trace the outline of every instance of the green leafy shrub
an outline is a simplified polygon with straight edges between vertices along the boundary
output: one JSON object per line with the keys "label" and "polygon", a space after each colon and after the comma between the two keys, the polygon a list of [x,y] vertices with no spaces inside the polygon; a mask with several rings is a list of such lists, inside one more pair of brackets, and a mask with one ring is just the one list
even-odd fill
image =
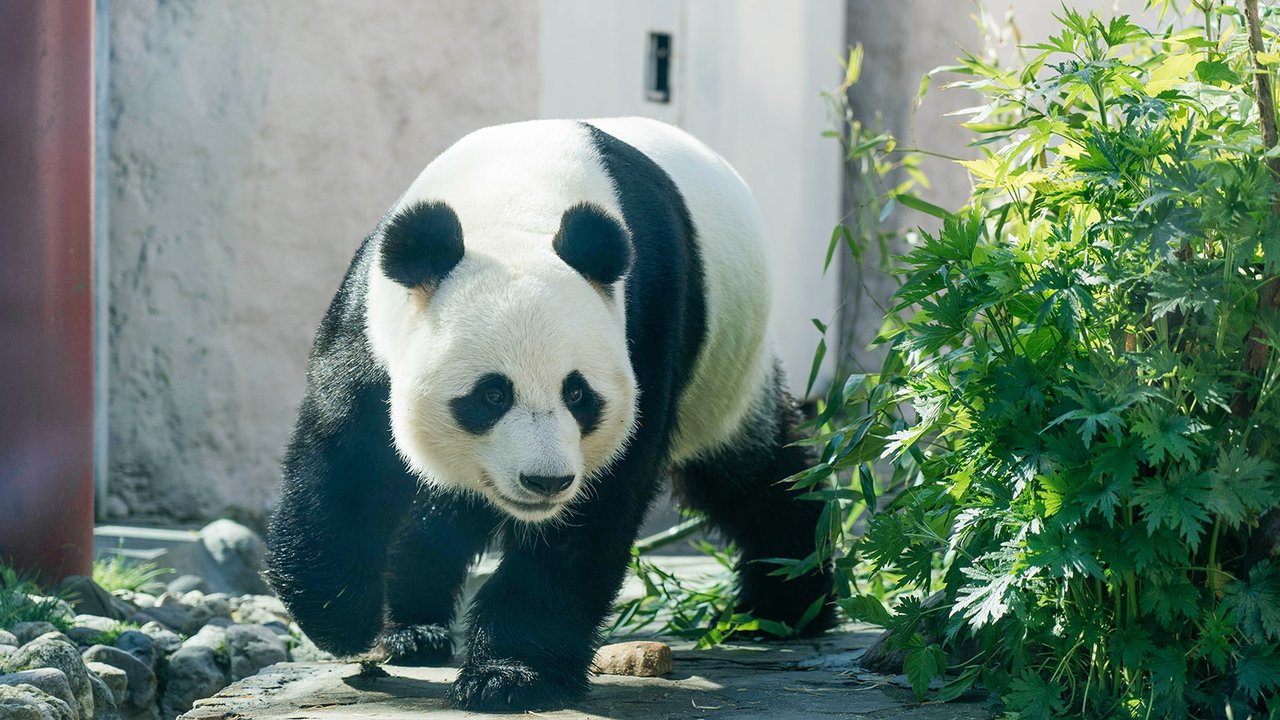
{"label": "green leafy shrub", "polygon": [[146,585],[167,575],[173,574],[173,570],[161,567],[154,562],[146,561],[137,562],[128,560],[124,555],[116,554],[108,558],[96,558],[93,563],[92,574],[94,582],[108,591],[125,590],[138,592]]}
{"label": "green leafy shrub", "polygon": [[[865,538],[845,550],[909,591],[891,610],[875,594],[855,593],[842,603],[852,616],[887,627],[907,653],[906,670],[919,693],[941,676],[946,700],[980,680],[1013,717],[1194,717],[1280,714],[1280,568],[1259,521],[1280,502],[1280,332],[1270,280],[1280,273],[1280,189],[1270,169],[1279,153],[1263,144],[1248,33],[1236,7],[1204,0],[1203,25],[1148,32],[1123,17],[1110,20],[1063,10],[1061,33],[1034,47],[1023,67],[1008,71],[970,55],[955,69],[989,100],[968,122],[986,156],[967,164],[975,185],[970,205],[954,214],[926,207],[944,223],[902,258],[901,282],[883,338],[890,352],[879,375],[854,377],[833,391],[821,464],[798,479],[804,482],[852,470],[840,487],[865,496],[876,488],[861,479],[891,471],[909,485],[872,516]],[[1266,11],[1264,37],[1274,38],[1276,12]],[[1280,56],[1256,55],[1270,77]]]}

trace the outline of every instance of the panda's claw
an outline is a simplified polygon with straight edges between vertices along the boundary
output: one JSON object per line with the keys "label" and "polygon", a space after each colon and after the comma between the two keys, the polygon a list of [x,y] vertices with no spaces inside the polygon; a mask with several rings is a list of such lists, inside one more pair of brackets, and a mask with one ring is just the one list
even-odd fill
{"label": "panda's claw", "polygon": [[379,645],[386,654],[389,664],[405,666],[438,666],[446,664],[452,659],[454,647],[452,638],[448,628],[435,624],[423,624],[417,625],[406,624],[388,626],[379,638]]}
{"label": "panda's claw", "polygon": [[584,695],[587,689],[585,678],[579,683],[537,672],[524,663],[514,660],[505,660],[480,664],[465,664],[447,695],[448,704],[460,709],[484,712],[516,712],[530,710],[552,710],[564,708]]}

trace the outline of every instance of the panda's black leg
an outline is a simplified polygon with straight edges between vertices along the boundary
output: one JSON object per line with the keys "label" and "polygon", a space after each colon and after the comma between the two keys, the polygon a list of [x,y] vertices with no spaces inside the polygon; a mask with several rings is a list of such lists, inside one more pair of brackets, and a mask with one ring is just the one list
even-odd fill
{"label": "panda's black leg", "polygon": [[778,565],[758,561],[764,558],[805,558],[815,550],[815,531],[823,504],[801,499],[782,480],[814,464],[808,449],[789,445],[799,437],[795,429],[800,419],[796,404],[782,387],[780,373],[775,373],[774,387],[748,424],[742,441],[680,466],[676,474],[677,493],[688,506],[705,513],[712,524],[740,548],[738,609],[766,619],[781,621],[794,627],[817,598],[827,598],[821,611],[801,630],[804,635],[817,634],[833,626],[837,620],[832,592],[833,580],[831,565],[791,580],[769,575]]}
{"label": "panda's black leg", "polygon": [[561,708],[587,693],[589,665],[600,638],[600,629],[621,585],[629,563],[631,547],[644,513],[658,484],[659,467],[654,463],[639,463],[644,472],[615,472],[597,482],[596,492],[560,523],[549,527],[517,528],[507,534],[502,564],[478,594],[469,612],[467,658],[448,696],[452,705],[470,710],[509,711]]}
{"label": "panda's black leg", "polygon": [[454,650],[450,627],[453,621],[458,598],[465,582],[469,568],[483,550],[498,521],[494,511],[483,500],[428,488],[420,493],[410,517],[392,550],[387,577],[387,624],[378,640],[391,663],[403,665],[440,665],[450,661]]}

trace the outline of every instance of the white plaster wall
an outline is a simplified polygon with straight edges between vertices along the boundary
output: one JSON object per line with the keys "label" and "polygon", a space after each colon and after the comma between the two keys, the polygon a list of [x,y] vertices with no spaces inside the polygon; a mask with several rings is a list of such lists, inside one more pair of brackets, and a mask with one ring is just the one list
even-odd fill
{"label": "white plaster wall", "polygon": [[110,376],[108,493],[104,516],[198,519],[226,512],[259,518],[274,501],[280,459],[304,385],[305,362],[313,332],[358,243],[427,161],[464,133],[481,126],[531,117],[537,112],[537,6],[522,0],[488,1],[201,0],[111,0],[109,7],[110,79],[106,125],[110,162],[104,194],[109,206],[109,334]]}
{"label": "white plaster wall", "polygon": [[[803,391],[819,336],[809,319],[832,320],[837,304],[838,276],[821,273],[827,242],[840,213],[840,163],[836,142],[820,136],[828,126],[821,92],[837,85],[841,76],[838,60],[845,44],[842,0],[809,0],[783,3],[766,0],[661,0],[639,3],[626,0],[542,0],[540,57],[542,90],[540,112],[544,117],[584,117],[640,115],[661,119],[686,129],[725,157],[742,175],[758,199],[769,238],[769,261],[774,281],[772,321],[776,345],[797,394]],[[649,32],[673,33],[672,103],[662,104],[646,101],[643,90]],[[819,384],[830,378],[830,362]]]}

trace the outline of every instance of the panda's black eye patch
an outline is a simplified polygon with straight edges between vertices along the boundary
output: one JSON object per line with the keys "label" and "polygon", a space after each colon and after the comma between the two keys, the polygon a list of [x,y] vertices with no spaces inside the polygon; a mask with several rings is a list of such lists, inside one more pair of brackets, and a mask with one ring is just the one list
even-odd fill
{"label": "panda's black eye patch", "polygon": [[492,429],[511,407],[514,401],[514,390],[510,379],[498,373],[491,373],[480,378],[466,395],[454,398],[449,402],[455,419],[464,430],[475,435],[481,435]]}
{"label": "panda's black eye patch", "polygon": [[605,404],[603,399],[590,385],[580,372],[575,370],[567,375],[562,386],[562,399],[579,425],[583,436],[589,434],[598,427]]}

